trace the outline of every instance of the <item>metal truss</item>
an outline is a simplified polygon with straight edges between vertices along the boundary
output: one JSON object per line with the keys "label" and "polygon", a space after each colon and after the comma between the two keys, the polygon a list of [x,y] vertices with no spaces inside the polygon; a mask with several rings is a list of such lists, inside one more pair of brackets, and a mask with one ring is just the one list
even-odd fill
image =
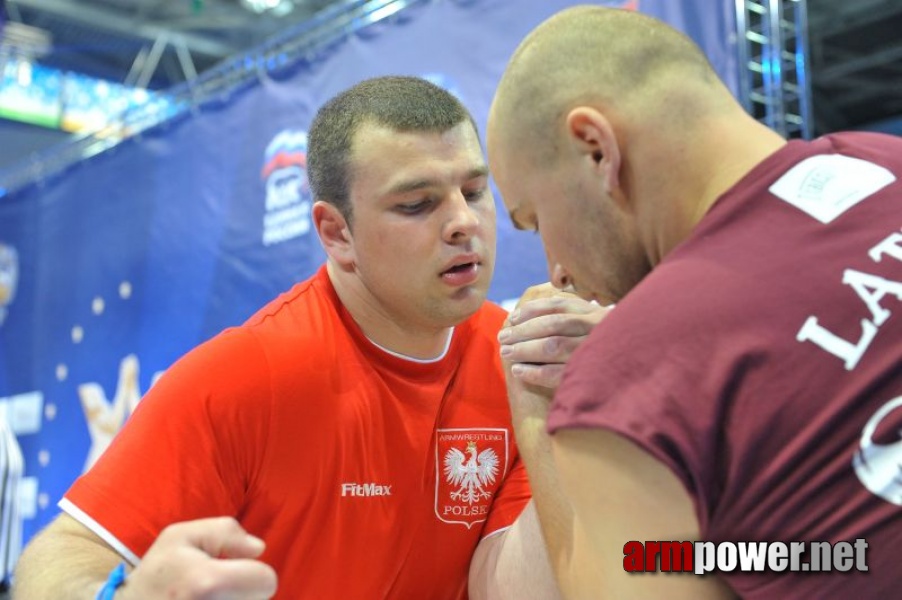
{"label": "metal truss", "polygon": [[785,137],[811,139],[812,133],[811,88],[808,52],[806,0],[736,0],[736,11],[738,35],[740,98],[747,111],[757,119]]}

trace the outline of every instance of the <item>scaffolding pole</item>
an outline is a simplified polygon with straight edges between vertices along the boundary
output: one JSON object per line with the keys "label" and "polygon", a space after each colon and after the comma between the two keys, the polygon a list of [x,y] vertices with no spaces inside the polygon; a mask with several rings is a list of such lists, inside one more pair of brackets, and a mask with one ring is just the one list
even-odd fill
{"label": "scaffolding pole", "polygon": [[736,0],[736,9],[740,74],[740,99],[748,113],[784,137],[810,139],[812,135],[811,90],[808,50],[806,0]]}

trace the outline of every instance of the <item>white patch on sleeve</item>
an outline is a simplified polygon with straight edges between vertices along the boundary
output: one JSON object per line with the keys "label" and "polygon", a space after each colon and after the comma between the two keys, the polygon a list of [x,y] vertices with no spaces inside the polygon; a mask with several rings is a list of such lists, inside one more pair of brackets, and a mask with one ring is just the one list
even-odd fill
{"label": "white patch on sleeve", "polygon": [[867,161],[842,155],[819,155],[805,159],[793,167],[768,189],[771,193],[825,224],[830,222],[856,204],[896,180],[895,176],[886,168]]}

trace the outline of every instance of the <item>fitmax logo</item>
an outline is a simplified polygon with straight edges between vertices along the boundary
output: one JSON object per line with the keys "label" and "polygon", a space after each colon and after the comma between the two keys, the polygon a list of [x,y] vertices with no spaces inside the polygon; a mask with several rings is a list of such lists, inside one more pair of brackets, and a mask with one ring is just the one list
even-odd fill
{"label": "fitmax logo", "polygon": [[391,496],[391,485],[381,485],[374,483],[341,483],[341,496],[363,497],[382,496]]}

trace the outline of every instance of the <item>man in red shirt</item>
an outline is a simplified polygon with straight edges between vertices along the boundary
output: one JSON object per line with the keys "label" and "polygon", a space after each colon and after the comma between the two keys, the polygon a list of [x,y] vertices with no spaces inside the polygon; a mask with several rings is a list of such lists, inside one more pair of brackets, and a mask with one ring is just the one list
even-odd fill
{"label": "man in red shirt", "polygon": [[[227,330],[179,359],[147,394],[126,425],[94,467],[74,484],[60,504],[65,513],[35,539],[20,561],[15,588],[22,598],[93,598],[116,563],[124,557],[133,569],[121,586],[117,571],[98,597],[122,599],[175,598],[454,599],[473,598],[553,598],[557,595],[513,432],[496,336],[507,315],[485,300],[495,256],[495,207],[476,127],[466,109],[451,94],[419,78],[385,77],[363,82],[332,99],[318,113],[309,133],[307,164],[315,202],[311,216],[329,259],[316,275],[275,299],[240,327]],[[572,331],[559,333],[571,343],[579,340],[592,324],[584,301],[572,300],[561,311]]]}
{"label": "man in red shirt", "polygon": [[[512,393],[513,411],[546,423],[551,436],[517,437],[529,468],[537,449],[553,453],[556,469],[530,480],[561,590],[570,598],[850,598],[883,599],[899,595],[898,549],[902,542],[902,304],[902,139],[857,131],[788,142],[744,112],[688,37],[645,15],[599,7],[578,7],[553,16],[528,36],[511,60],[494,100],[487,133],[490,165],[515,225],[540,232],[557,286],[572,286],[584,297],[617,304],[570,360],[550,407],[528,388]],[[718,543],[715,576],[630,574],[627,545],[649,542],[641,567],[656,571],[656,542]],[[502,353],[514,362],[531,313],[523,311],[502,335]],[[736,543],[779,549],[762,564],[736,562]],[[511,372],[527,372],[534,367],[514,364]],[[855,561],[842,554],[855,546]]]}

